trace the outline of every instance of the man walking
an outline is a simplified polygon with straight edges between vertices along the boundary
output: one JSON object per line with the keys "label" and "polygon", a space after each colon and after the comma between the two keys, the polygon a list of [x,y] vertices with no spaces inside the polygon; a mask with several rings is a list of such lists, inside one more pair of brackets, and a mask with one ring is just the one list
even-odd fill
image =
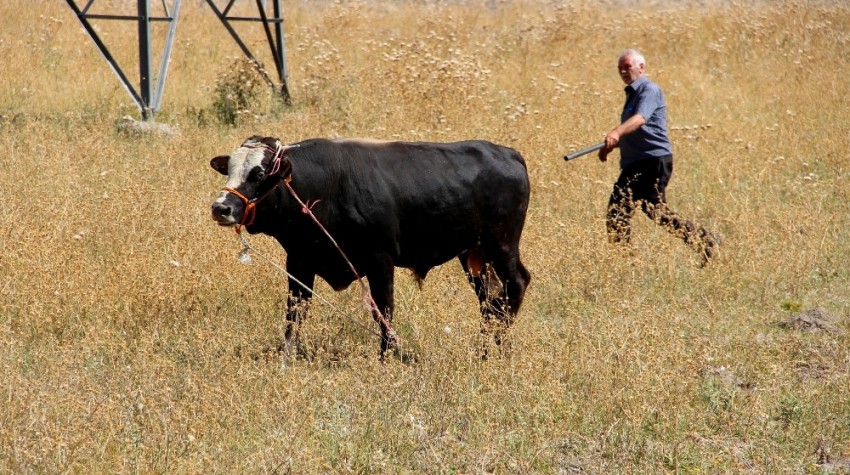
{"label": "man walking", "polygon": [[701,265],[705,265],[715,254],[721,240],[717,235],[698,225],[679,216],[667,206],[665,192],[672,173],[672,150],[667,131],[666,103],[661,89],[645,76],[645,59],[638,51],[629,49],[623,52],[618,59],[619,74],[625,84],[626,98],[619,125],[606,134],[604,147],[599,150],[598,157],[603,163],[614,148],[620,147],[620,164],[621,172],[610,197],[606,223],[609,239],[613,243],[629,243],[631,231],[631,218],[638,203],[645,214],[672,234],[682,239],[700,255]]}

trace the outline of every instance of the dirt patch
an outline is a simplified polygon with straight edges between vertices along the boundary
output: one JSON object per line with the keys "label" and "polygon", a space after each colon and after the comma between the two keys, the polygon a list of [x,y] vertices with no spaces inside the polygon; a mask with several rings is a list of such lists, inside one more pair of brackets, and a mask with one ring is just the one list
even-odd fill
{"label": "dirt patch", "polygon": [[730,369],[723,366],[713,366],[701,369],[698,374],[707,381],[713,382],[719,385],[719,386],[731,389],[752,389],[754,384],[743,380],[734,372]]}
{"label": "dirt patch", "polygon": [[777,323],[780,327],[791,330],[805,332],[824,332],[832,334],[840,334],[843,332],[830,322],[836,319],[826,312],[820,309],[815,308],[802,311],[793,315],[786,319]]}
{"label": "dirt patch", "polygon": [[121,120],[117,121],[116,126],[117,130],[121,133],[128,136],[160,135],[165,136],[173,136],[177,134],[177,130],[169,125],[152,121],[142,121],[136,120],[129,116],[124,116]]}
{"label": "dirt patch", "polygon": [[831,454],[833,448],[822,439],[818,441],[816,449],[814,453],[817,457],[817,465],[825,474],[850,474],[850,458],[844,457],[836,457]]}

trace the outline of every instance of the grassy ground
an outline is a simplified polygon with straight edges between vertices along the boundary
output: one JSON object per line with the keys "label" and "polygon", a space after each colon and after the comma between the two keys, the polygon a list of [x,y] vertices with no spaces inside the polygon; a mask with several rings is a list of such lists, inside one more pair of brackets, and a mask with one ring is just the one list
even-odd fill
{"label": "grassy ground", "polygon": [[[184,2],[160,121],[180,130],[173,136],[119,133],[116,123],[126,114],[139,117],[134,106],[63,1],[0,3],[0,299],[0,473],[845,473],[850,470],[850,166],[850,101],[847,94],[850,8],[825,2],[659,2],[638,6],[625,2],[286,2],[287,42],[293,106],[281,106],[234,63],[240,52],[203,2]],[[526,157],[534,189],[521,252],[534,277],[506,354],[480,362],[476,302],[454,262],[434,270],[420,291],[407,272],[398,271],[396,328],[404,343],[404,357],[378,362],[375,330],[354,289],[335,294],[322,281],[316,288],[330,303],[315,305],[301,333],[315,356],[287,365],[269,350],[281,334],[285,277],[257,255],[248,267],[236,261],[240,245],[233,232],[213,225],[208,208],[223,182],[207,163],[254,133],[279,136],[285,143],[316,136],[445,141],[478,137],[514,147]],[[685,246],[639,216],[630,253],[611,248],[604,237],[605,204],[618,167],[587,157],[565,164],[563,154],[596,142],[618,120],[623,88],[615,69],[617,54],[635,46],[647,55],[649,74],[666,92],[677,168],[667,195],[672,207],[725,236],[721,255],[704,270]],[[135,78],[133,27],[100,21],[105,42]],[[801,331],[777,325],[802,310],[820,310],[833,330]],[[278,263],[286,256],[270,239],[256,236],[251,245]],[[254,93],[254,101],[231,116],[234,92]],[[266,41],[259,30],[248,42],[259,51]],[[122,2],[94,2],[113,13]]]}

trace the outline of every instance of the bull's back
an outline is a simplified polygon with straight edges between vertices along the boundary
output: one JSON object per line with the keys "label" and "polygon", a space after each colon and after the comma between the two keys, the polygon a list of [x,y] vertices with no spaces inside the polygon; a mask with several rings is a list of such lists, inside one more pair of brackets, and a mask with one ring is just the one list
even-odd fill
{"label": "bull's back", "polygon": [[[376,224],[376,238],[395,247],[397,266],[416,268],[429,268],[444,262],[496,235],[503,236],[514,244],[518,241],[524,223],[529,197],[529,185],[525,161],[515,150],[483,141],[466,141],[446,144],[397,142],[381,144],[370,144],[352,155],[352,163],[370,176],[354,185],[358,196],[351,199],[362,203],[360,207],[374,213],[370,221]],[[364,196],[373,206],[363,206]]]}
{"label": "bull's back", "polygon": [[368,143],[353,145],[349,155],[351,168],[349,176],[357,182],[352,184],[352,188],[368,194],[370,189],[377,187],[385,189],[388,193],[386,197],[392,204],[402,204],[419,210],[425,203],[438,205],[442,203],[467,207],[483,197],[497,193],[507,193],[520,200],[528,198],[528,178],[525,163],[521,155],[512,149],[485,141],[465,141],[450,143],[403,142]]}

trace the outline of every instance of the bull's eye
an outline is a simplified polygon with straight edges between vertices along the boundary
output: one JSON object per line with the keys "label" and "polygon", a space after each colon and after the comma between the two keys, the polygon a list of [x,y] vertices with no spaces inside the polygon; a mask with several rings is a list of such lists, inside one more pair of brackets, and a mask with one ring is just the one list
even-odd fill
{"label": "bull's eye", "polygon": [[256,167],[252,169],[248,176],[248,180],[252,182],[258,182],[262,181],[265,177],[265,172],[261,167]]}

